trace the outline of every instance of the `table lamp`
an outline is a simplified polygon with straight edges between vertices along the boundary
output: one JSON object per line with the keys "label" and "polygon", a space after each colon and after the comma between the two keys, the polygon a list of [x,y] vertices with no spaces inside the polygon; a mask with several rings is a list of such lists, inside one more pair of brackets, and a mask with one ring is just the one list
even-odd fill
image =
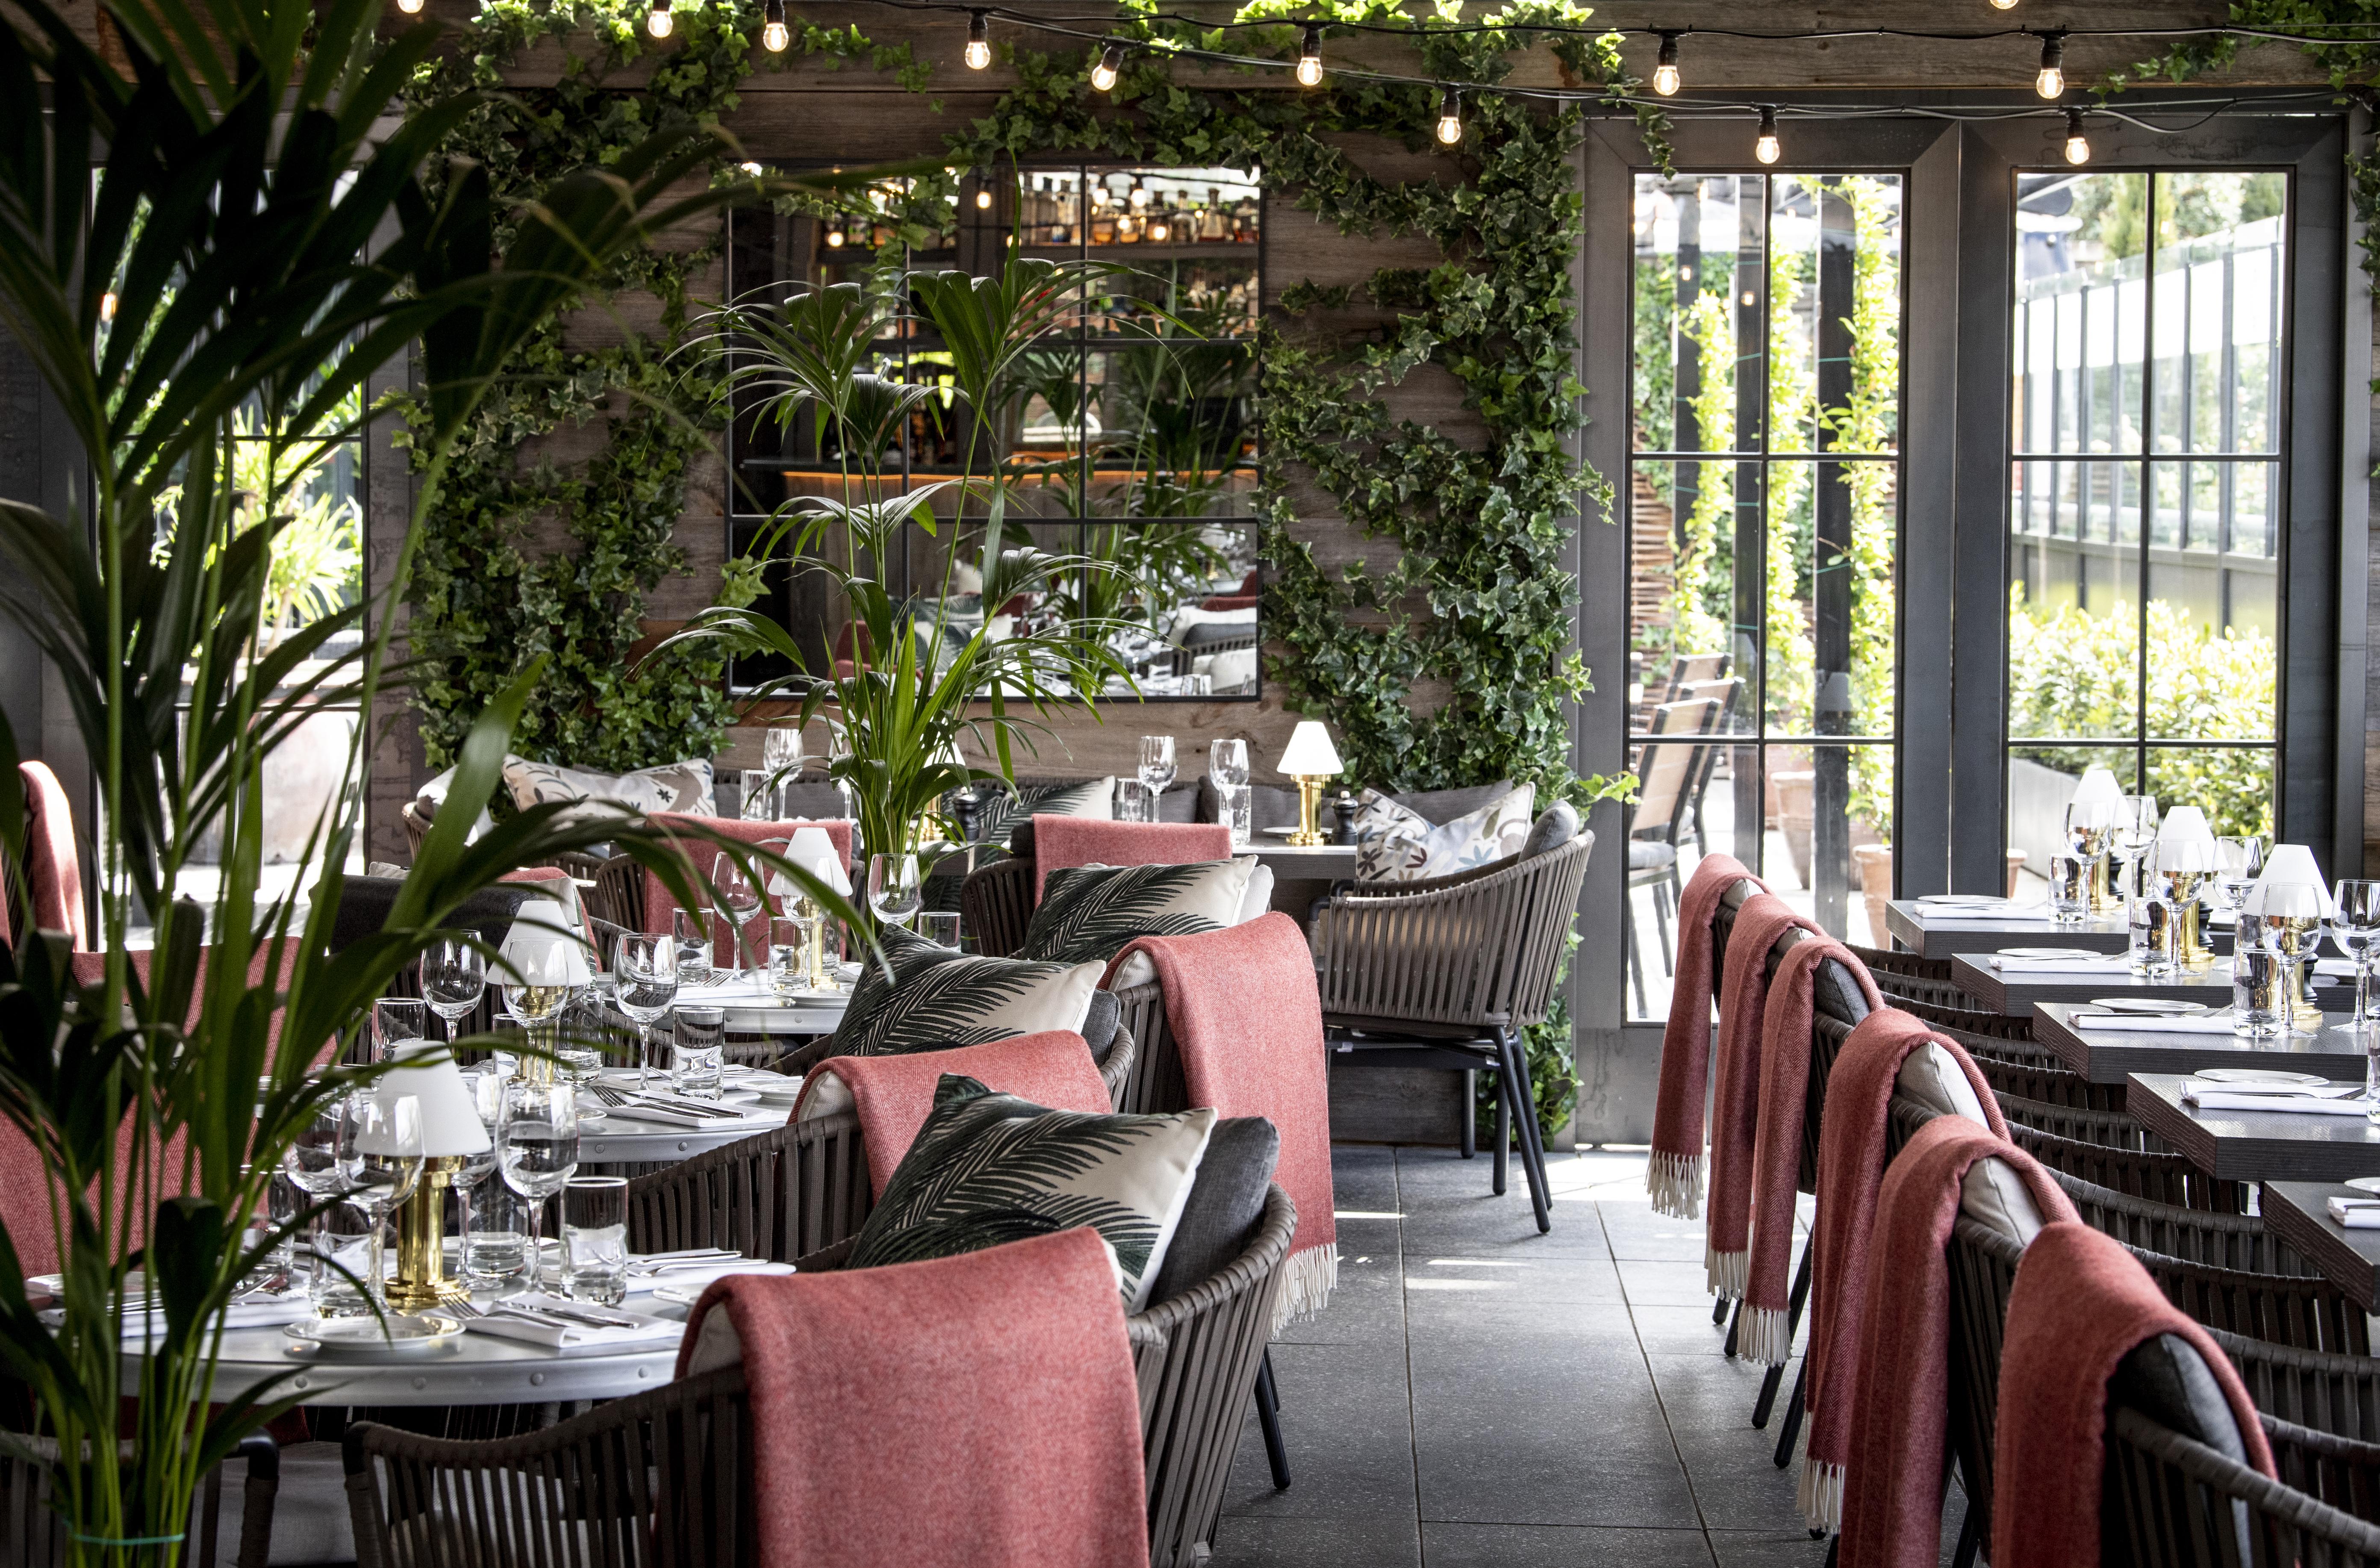
{"label": "table lamp", "polygon": [[1300,721],[1279,761],[1280,772],[1292,777],[1299,789],[1300,826],[1286,841],[1293,847],[1318,846],[1325,842],[1318,825],[1320,794],[1326,781],[1341,772],[1342,765],[1323,723],[1317,721]]}
{"label": "table lamp", "polygon": [[[798,884],[780,871],[773,874],[767,890],[780,900],[781,909],[791,899],[793,916],[808,923],[808,983],[814,992],[839,990],[839,984],[823,964],[825,910]],[[819,827],[799,827],[788,842],[783,857],[843,896],[849,897],[853,887],[831,836]]]}
{"label": "table lamp", "polygon": [[2195,970],[2210,967],[2215,954],[2204,944],[2202,933],[2202,896],[2219,865],[2216,840],[2201,808],[2186,806],[2174,808],[2163,817],[2155,851],[2156,869],[2169,880],[2177,913],[2176,958],[2184,967]]}
{"label": "table lamp", "polygon": [[2112,881],[2112,863],[2106,854],[2123,796],[2122,787],[2109,768],[2094,766],[2085,770],[2070,802],[2068,816],[2070,841],[2075,825],[2087,825],[2088,844],[2069,843],[2070,849],[2095,857],[2088,906],[2094,913],[2104,913],[2118,906]]}
{"label": "table lamp", "polygon": [[[397,1211],[396,1271],[385,1288],[390,1309],[413,1313],[462,1298],[468,1293],[443,1276],[443,1209],[445,1193],[470,1156],[487,1153],[493,1146],[469,1090],[445,1045],[425,1041],[398,1047],[395,1065],[369,1091],[387,1105],[411,1095],[419,1104],[422,1159],[420,1180]],[[400,1152],[367,1137],[358,1145],[360,1153],[387,1155]]]}
{"label": "table lamp", "polygon": [[[2314,960],[2319,952],[2324,922],[2333,915],[2335,905],[2309,847],[2301,845],[2275,845],[2245,901],[2243,914],[2257,917],[2259,931],[2274,949],[2303,962],[2299,982],[2293,989],[2290,1024],[2299,1033],[2320,1028],[2320,1013],[2311,995]],[[2235,937],[2235,950],[2247,932],[2243,918],[2240,937]]]}
{"label": "table lamp", "polygon": [[[504,967],[501,982],[515,990],[511,1006],[533,1032],[559,1016],[574,987],[589,984],[591,978],[586,945],[569,924],[567,914],[556,901],[532,897],[522,904],[499,950]],[[544,1050],[523,1054],[520,1068],[523,1078],[551,1080],[553,1056],[550,1041]]]}

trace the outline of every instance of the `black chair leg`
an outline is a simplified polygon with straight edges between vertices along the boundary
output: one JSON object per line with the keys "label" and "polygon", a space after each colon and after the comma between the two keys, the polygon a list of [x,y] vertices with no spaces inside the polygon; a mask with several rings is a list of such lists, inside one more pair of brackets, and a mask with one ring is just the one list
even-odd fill
{"label": "black chair leg", "polygon": [[1667,884],[1656,884],[1654,889],[1656,923],[1661,950],[1665,976],[1674,977],[1674,959],[1668,924],[1669,890]]}
{"label": "black chair leg", "polygon": [[1500,1197],[1507,1190],[1508,1153],[1512,1132],[1510,1107],[1509,1077],[1499,1064],[1498,1087],[1492,1133],[1491,1161],[1491,1193]]}
{"label": "black chair leg", "polygon": [[1626,934],[1626,944],[1630,968],[1639,1015],[1650,1015],[1641,951],[1641,940],[1636,933],[1633,889],[1629,895],[1629,929]]}
{"label": "black chair leg", "polygon": [[1510,1087],[1512,1112],[1519,1124],[1524,1173],[1529,1186],[1534,1217],[1541,1234],[1550,1232],[1549,1191],[1541,1128],[1535,1110],[1533,1087],[1526,1066],[1524,1044],[1516,1035],[1500,1029],[1497,1036],[1499,1050],[1506,1067],[1503,1076]]}
{"label": "black chair leg", "polygon": [[[1788,1328],[1789,1341],[1798,1322],[1810,1283],[1811,1267],[1810,1249],[1805,1243],[1789,1296]],[[1753,1424],[1755,1428],[1765,1428],[1781,1381],[1784,1367],[1780,1364],[1767,1368],[1755,1406]]]}
{"label": "black chair leg", "polygon": [[1789,1397],[1773,1461],[1775,1467],[1784,1469],[1791,1465],[1794,1446],[1805,1410],[1806,1360],[1797,1368],[1795,1381]]}
{"label": "black chair leg", "polygon": [[1730,1320],[1723,1350],[1724,1356],[1730,1359],[1735,1358],[1738,1352],[1739,1333],[1742,1310],[1742,1301],[1739,1298],[1732,1303],[1733,1313]]}
{"label": "black chair leg", "polygon": [[1476,1069],[1465,1069],[1463,1074],[1463,1088],[1460,1138],[1460,1157],[1466,1161],[1475,1158],[1476,1150],[1475,1107],[1476,1087]]}
{"label": "black chair leg", "polygon": [[1715,1302],[1711,1322],[1713,1326],[1718,1326],[1726,1320],[1730,1303],[1724,1297],[1719,1297]]}
{"label": "black chair leg", "polygon": [[1257,1412],[1274,1489],[1285,1491],[1291,1484],[1284,1442],[1279,1422],[1279,1401],[1268,1348],[1260,1363],[1256,1388]]}
{"label": "black chair leg", "polygon": [[1952,1560],[1952,1568],[1974,1568],[1982,1542],[1981,1513],[1971,1504],[1965,1512]]}

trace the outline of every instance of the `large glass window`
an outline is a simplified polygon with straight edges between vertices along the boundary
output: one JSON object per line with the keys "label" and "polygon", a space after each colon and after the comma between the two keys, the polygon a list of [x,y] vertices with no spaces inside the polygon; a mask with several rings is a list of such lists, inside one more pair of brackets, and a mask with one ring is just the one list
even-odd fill
{"label": "large glass window", "polygon": [[2061,809],[2083,767],[2108,765],[2130,790],[2203,808],[2218,833],[2271,833],[2277,703],[2288,182],[2282,172],[2062,172],[2018,175],[2015,291],[2012,307],[2008,698],[2010,847],[2039,871],[2058,831]]}
{"label": "large glass window", "polygon": [[1705,852],[1733,854],[1833,934],[1874,942],[1891,882],[1895,753],[1903,180],[1895,175],[1642,175],[1634,185],[1634,295],[1629,506],[1633,763],[1644,783],[1630,827],[1630,1015],[1665,1015],[1677,893]]}

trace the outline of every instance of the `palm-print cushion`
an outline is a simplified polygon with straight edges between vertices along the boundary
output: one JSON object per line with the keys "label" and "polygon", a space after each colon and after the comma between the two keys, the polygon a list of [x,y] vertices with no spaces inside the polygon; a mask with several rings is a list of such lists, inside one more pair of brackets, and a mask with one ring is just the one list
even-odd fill
{"label": "palm-print cushion", "polygon": [[508,754],[501,776],[516,808],[524,810],[541,802],[591,800],[618,801],[641,813],[668,812],[706,816],[716,815],[712,769],[709,760],[689,760],[619,774],[576,770]]}
{"label": "palm-print cushion", "polygon": [[1014,793],[995,787],[978,806],[972,834],[976,842],[1008,846],[1013,831],[1036,814],[1103,819],[1112,818],[1116,782],[1113,775],[1074,784],[1017,785]]}
{"label": "palm-print cushion", "polygon": [[1521,853],[1530,833],[1534,802],[1534,784],[1523,784],[1478,808],[1443,824],[1436,824],[1374,790],[1361,792],[1354,827],[1357,843],[1357,880],[1375,881],[1419,881],[1451,874]]}
{"label": "palm-print cushion", "polygon": [[1125,1311],[1140,1311],[1152,1291],[1215,1124],[1216,1112],[1208,1107],[1170,1115],[1102,1114],[1053,1111],[947,1073],[939,1079],[933,1108],[855,1241],[847,1267],[862,1268],[949,1257],[1086,1225],[1095,1227],[1114,1250]]}
{"label": "palm-print cushion", "polygon": [[1245,857],[1226,860],[1125,867],[1093,866],[1051,869],[1018,954],[1021,958],[1066,963],[1112,959],[1123,947],[1141,937],[1187,934],[1222,930],[1236,924],[1256,857]]}
{"label": "palm-print cushion", "polygon": [[892,980],[874,961],[866,963],[827,1055],[879,1055],[985,1043],[1048,1030],[1082,1031],[1103,965],[1096,963],[1060,964],[962,954],[892,926],[881,940]]}

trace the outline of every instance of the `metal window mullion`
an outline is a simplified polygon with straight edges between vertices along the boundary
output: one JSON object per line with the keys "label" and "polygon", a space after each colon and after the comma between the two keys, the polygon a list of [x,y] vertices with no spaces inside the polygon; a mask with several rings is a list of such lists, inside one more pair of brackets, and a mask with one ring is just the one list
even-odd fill
{"label": "metal window mullion", "polygon": [[2162,180],[2156,173],[2149,173],[2147,179],[2143,279],[2143,417],[2141,433],[2141,474],[2138,578],[2136,607],[2136,794],[2149,794],[2146,709],[2148,686],[2149,541],[2153,530],[2155,423],[2156,383],[2156,265],[2158,244],[2158,201]]}

